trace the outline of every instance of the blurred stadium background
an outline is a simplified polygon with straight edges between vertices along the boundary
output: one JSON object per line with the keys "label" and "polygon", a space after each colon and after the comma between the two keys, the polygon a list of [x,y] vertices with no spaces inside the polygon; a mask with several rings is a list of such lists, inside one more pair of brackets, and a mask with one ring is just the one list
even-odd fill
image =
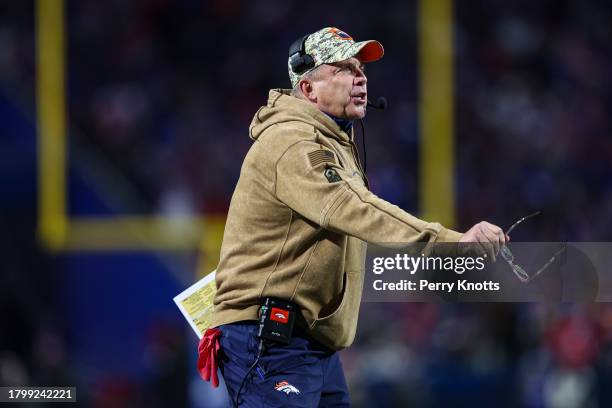
{"label": "blurred stadium background", "polygon": [[[288,45],[298,36],[328,25],[342,28],[358,39],[378,39],[385,45],[385,59],[368,67],[370,94],[387,96],[390,109],[367,115],[368,171],[374,192],[411,212],[464,229],[483,218],[504,227],[534,210],[544,210],[544,217],[517,230],[513,240],[544,241],[612,241],[612,5],[604,0],[544,1],[455,0],[322,2],[221,0],[106,0],[26,0],[0,2],[0,358],[1,385],[77,385],[80,405],[96,407],[174,406],[225,407],[224,391],[212,389],[198,378],[195,366],[197,340],[172,303],[172,297],[216,265],[224,218],[244,155],[250,144],[246,128],[270,88],[289,86],[285,61]],[[355,407],[442,406],[612,407],[612,308],[607,304],[367,304],[363,304],[357,343],[342,355]]]}

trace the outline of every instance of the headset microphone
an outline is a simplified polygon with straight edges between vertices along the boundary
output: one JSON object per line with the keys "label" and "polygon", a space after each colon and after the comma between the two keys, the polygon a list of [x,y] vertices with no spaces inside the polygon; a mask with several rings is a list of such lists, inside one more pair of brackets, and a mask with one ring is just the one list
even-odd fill
{"label": "headset microphone", "polygon": [[387,99],[384,97],[379,97],[375,100],[377,101],[368,100],[367,105],[376,109],[383,110],[387,108]]}

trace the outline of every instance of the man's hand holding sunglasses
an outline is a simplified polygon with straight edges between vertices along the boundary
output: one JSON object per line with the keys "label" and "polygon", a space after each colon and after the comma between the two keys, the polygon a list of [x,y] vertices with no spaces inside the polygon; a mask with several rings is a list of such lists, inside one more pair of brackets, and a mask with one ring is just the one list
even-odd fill
{"label": "man's hand holding sunglasses", "polygon": [[[499,252],[500,248],[508,243],[510,239],[508,235],[499,227],[486,221],[481,221],[465,232],[460,240],[460,244],[465,244],[463,250],[476,255],[486,257],[494,262],[496,260],[496,256]],[[466,245],[470,243],[473,245]]]}

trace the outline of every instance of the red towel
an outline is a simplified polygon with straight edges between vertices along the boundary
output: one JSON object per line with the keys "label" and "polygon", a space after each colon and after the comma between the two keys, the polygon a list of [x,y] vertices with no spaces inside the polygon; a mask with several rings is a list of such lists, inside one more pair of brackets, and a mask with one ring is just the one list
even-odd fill
{"label": "red towel", "polygon": [[222,332],[218,329],[207,329],[199,343],[198,352],[198,363],[197,361],[198,370],[202,378],[206,381],[211,381],[212,377],[212,387],[218,387],[219,383],[217,372],[220,347],[219,338]]}

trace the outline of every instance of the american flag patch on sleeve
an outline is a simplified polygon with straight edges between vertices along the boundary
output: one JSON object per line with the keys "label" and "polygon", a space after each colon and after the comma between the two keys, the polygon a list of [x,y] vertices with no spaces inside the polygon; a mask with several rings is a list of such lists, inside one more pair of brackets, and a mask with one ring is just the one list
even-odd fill
{"label": "american flag patch on sleeve", "polygon": [[335,158],[334,153],[328,150],[322,149],[308,153],[308,157],[310,162],[313,167],[318,165],[322,163],[335,163]]}

